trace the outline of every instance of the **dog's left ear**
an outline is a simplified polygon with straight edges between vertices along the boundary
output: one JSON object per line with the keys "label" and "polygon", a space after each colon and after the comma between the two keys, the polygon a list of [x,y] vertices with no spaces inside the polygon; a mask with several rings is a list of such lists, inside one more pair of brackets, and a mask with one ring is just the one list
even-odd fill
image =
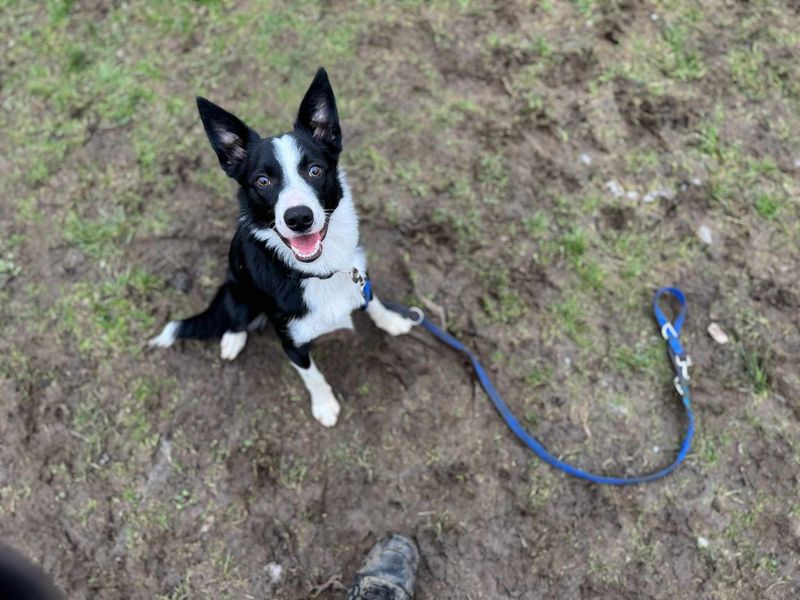
{"label": "dog's left ear", "polygon": [[314,138],[324,143],[336,154],[340,153],[342,149],[342,137],[334,95],[327,73],[324,68],[320,68],[305,95],[301,103],[297,118],[294,125],[295,129],[305,130],[312,134]]}

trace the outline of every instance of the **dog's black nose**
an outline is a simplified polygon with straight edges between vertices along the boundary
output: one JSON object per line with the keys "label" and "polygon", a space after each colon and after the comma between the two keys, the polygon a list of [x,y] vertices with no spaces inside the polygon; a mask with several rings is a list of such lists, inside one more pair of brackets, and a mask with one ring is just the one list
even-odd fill
{"label": "dog's black nose", "polygon": [[312,210],[306,206],[296,206],[288,209],[284,214],[284,220],[287,226],[294,232],[301,233],[309,229],[313,223],[314,217]]}

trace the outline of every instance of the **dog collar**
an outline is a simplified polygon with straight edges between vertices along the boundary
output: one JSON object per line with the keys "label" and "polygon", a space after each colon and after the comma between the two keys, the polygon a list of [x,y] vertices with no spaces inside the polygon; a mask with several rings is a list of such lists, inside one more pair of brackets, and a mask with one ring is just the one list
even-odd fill
{"label": "dog collar", "polygon": [[323,275],[304,274],[306,273],[297,272],[296,279],[308,279],[315,278],[323,280],[329,279],[333,276],[340,271],[333,271],[327,274]]}

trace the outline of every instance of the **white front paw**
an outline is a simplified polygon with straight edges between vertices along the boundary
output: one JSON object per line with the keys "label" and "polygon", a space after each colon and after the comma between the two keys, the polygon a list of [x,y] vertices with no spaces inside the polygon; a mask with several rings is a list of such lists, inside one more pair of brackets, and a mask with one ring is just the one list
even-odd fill
{"label": "white front paw", "polygon": [[238,356],[246,344],[247,336],[247,332],[226,332],[223,336],[220,343],[220,355],[222,359],[232,361]]}
{"label": "white front paw", "polygon": [[336,399],[330,387],[326,392],[319,391],[312,399],[312,413],[314,417],[319,423],[325,427],[332,427],[336,424],[341,408],[340,404]]}
{"label": "white front paw", "polygon": [[414,322],[392,311],[387,310],[376,322],[376,325],[381,329],[390,335],[395,336],[406,334],[413,328]]}

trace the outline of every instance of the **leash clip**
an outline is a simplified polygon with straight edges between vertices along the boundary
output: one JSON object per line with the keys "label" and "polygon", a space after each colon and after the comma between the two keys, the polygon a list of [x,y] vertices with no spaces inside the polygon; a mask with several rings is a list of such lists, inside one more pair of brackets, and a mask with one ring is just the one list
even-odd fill
{"label": "leash clip", "polygon": [[[668,353],[676,374],[674,384],[681,396],[685,396],[685,383],[690,380],[689,369],[693,364],[691,358],[685,351],[680,341],[679,336],[686,314],[686,301],[685,296],[679,288],[673,287],[665,287],[658,290],[655,296],[653,306],[656,319],[660,327],[661,336],[668,343]],[[677,299],[680,306],[679,312],[674,323],[667,319],[659,305],[659,300],[664,295],[670,295]]]}
{"label": "leash clip", "polygon": [[673,356],[673,362],[682,380],[690,380],[689,372],[689,368],[693,365],[690,355],[685,355],[685,358],[681,358],[680,356]]}
{"label": "leash clip", "polygon": [[412,316],[408,317],[412,322],[414,326],[418,326],[422,324],[425,318],[424,312],[421,308],[414,306],[409,307],[408,311]]}
{"label": "leash clip", "polygon": [[690,380],[689,369],[693,364],[690,356],[685,351],[680,342],[678,332],[670,321],[666,321],[661,328],[661,334],[663,338],[668,344],[668,348],[671,361],[676,372],[682,380]]}

